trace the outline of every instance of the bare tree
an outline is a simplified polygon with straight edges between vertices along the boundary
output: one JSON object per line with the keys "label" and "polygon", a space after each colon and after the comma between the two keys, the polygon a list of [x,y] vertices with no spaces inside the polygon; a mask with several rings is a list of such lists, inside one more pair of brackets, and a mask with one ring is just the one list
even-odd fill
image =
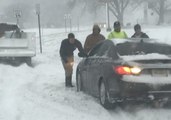
{"label": "bare tree", "polygon": [[165,4],[165,0],[150,0],[152,1],[147,1],[148,3],[148,8],[151,9],[158,14],[159,17],[158,24],[160,24],[164,22],[164,18],[165,8],[164,9]]}
{"label": "bare tree", "polygon": [[157,13],[159,17],[158,24],[159,25],[163,23],[164,23],[165,19],[164,15],[165,17],[165,13],[171,5],[171,2],[170,4],[168,0],[139,0],[141,1],[149,3],[148,4],[148,8],[152,10]]}
{"label": "bare tree", "polygon": [[108,5],[109,9],[112,13],[117,19],[117,20],[121,22],[122,26],[123,25],[124,13],[130,2],[131,1],[133,0],[99,0],[99,2],[108,3]]}
{"label": "bare tree", "polygon": [[131,5],[134,5],[134,8],[136,8],[140,6],[140,4],[147,3],[148,4],[148,8],[152,10],[156,13],[157,13],[158,17],[159,15],[158,25],[162,24],[163,22],[164,24],[165,18],[165,13],[171,5],[171,2],[168,0],[130,0],[135,3]]}
{"label": "bare tree", "polygon": [[109,3],[109,9],[117,19],[118,20],[120,21],[123,26],[123,21],[125,9],[126,9],[130,2],[130,0],[111,0]]}
{"label": "bare tree", "polygon": [[77,7],[77,5],[83,5],[83,10],[82,8],[81,13],[84,13],[88,11],[88,12],[93,14],[96,13],[97,10],[99,6],[98,1],[99,0],[71,0],[67,2],[67,6],[68,6],[67,10],[70,11],[75,7]]}

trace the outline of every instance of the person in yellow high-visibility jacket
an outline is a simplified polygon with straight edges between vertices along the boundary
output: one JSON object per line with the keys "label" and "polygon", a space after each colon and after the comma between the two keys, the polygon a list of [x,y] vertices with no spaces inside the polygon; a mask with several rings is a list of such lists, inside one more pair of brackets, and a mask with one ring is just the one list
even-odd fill
{"label": "person in yellow high-visibility jacket", "polygon": [[124,38],[122,39],[127,38],[128,38],[126,33],[123,31],[121,31],[121,26],[119,21],[115,21],[117,22],[114,22],[114,26],[112,27],[114,27],[114,31],[110,32],[107,38],[110,40],[114,38],[122,38],[120,39]]}

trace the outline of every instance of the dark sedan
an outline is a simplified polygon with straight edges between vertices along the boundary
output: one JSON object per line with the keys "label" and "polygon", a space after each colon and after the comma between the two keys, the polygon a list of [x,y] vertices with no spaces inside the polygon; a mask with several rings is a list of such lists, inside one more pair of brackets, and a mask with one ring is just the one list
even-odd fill
{"label": "dark sedan", "polygon": [[110,108],[114,106],[118,103],[133,101],[147,102],[159,101],[162,103],[168,103],[171,99],[171,56],[170,58],[171,50],[171,46],[167,44],[161,43],[156,40],[150,39],[117,39],[113,40],[106,40],[97,44],[89,53],[88,57],[82,59],[82,60],[78,65],[76,73],[77,91],[83,91],[94,96],[98,97],[102,106],[106,108]]}

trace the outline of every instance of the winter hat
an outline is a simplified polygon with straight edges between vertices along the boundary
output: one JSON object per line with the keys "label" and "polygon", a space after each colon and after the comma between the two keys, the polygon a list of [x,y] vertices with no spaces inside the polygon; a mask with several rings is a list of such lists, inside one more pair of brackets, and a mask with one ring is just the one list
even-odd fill
{"label": "winter hat", "polygon": [[120,22],[118,21],[114,22],[113,28],[114,26],[114,28],[120,26]]}
{"label": "winter hat", "polygon": [[99,33],[101,31],[100,27],[96,24],[94,24],[93,28],[93,32],[96,28],[97,29],[99,30]]}
{"label": "winter hat", "polygon": [[134,27],[134,30],[141,29],[141,26],[138,24],[137,23]]}
{"label": "winter hat", "polygon": [[75,35],[73,33],[69,33],[68,36],[68,38],[75,38]]}

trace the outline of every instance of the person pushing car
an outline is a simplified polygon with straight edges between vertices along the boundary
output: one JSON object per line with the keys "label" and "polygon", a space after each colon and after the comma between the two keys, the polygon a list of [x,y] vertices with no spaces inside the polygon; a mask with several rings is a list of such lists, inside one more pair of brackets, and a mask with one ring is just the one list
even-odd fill
{"label": "person pushing car", "polygon": [[60,51],[60,55],[61,59],[65,72],[65,86],[68,87],[73,87],[72,82],[72,74],[73,70],[74,58],[74,53],[73,53],[76,48],[79,50],[79,55],[83,57],[83,56],[87,56],[83,49],[81,42],[76,39],[75,40],[75,35],[73,33],[69,33],[68,36],[69,37],[65,39],[61,42]]}
{"label": "person pushing car", "polygon": [[101,30],[99,26],[96,24],[93,26],[93,31],[91,35],[90,33],[87,37],[85,41],[84,48],[85,52],[88,53],[89,53],[89,52],[98,42],[106,40],[105,39],[105,38],[101,33],[100,35]]}
{"label": "person pushing car", "polygon": [[141,31],[141,26],[138,24],[137,23],[134,27],[134,29],[135,33],[130,37],[133,38],[149,38],[149,36],[145,33]]}
{"label": "person pushing car", "polygon": [[119,21],[114,22],[114,25],[113,26],[114,30],[113,31],[109,33],[107,38],[110,40],[116,38],[117,38],[121,39],[128,38],[126,32],[125,31],[121,31],[121,25]]}

